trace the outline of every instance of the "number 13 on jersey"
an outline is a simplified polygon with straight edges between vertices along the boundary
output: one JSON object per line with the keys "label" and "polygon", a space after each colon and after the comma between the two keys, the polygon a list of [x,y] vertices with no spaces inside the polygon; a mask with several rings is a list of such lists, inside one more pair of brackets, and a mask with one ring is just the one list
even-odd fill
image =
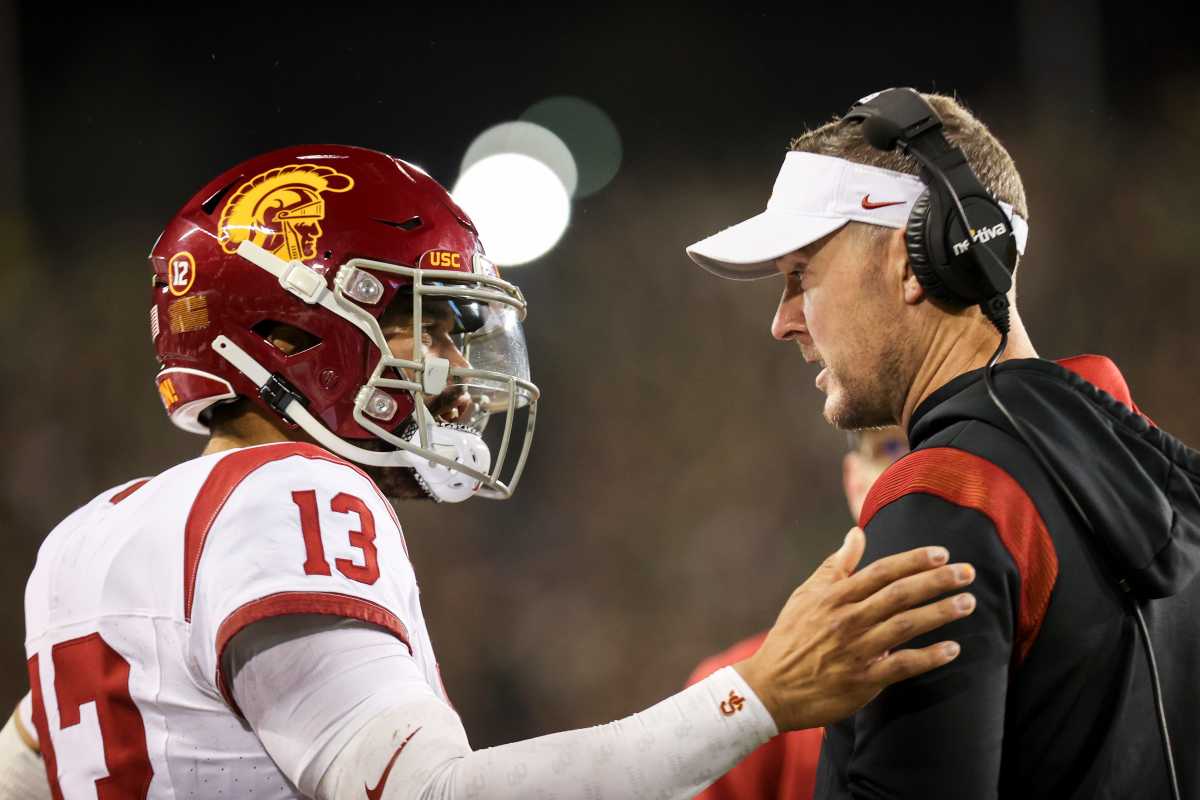
{"label": "number 13 on jersey", "polygon": [[[344,558],[336,558],[334,565],[342,575],[352,580],[369,585],[374,584],[379,579],[378,553],[374,542],[376,534],[373,514],[364,502],[357,497],[343,492],[335,496],[330,503],[331,510],[336,513],[357,515],[359,530],[349,530],[349,544],[362,552],[363,564]],[[292,491],[292,499],[298,508],[305,550],[304,570],[307,575],[331,575],[331,568],[325,553],[315,490]]]}

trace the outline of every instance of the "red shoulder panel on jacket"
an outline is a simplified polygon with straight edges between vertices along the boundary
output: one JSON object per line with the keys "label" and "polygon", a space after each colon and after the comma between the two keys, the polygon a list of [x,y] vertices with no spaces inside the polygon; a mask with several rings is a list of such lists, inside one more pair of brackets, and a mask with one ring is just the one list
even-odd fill
{"label": "red shoulder panel on jacket", "polygon": [[1013,651],[1013,666],[1022,663],[1039,632],[1057,576],[1058,568],[1057,556],[1046,525],[1027,493],[1007,472],[982,457],[954,448],[942,447],[917,450],[894,464],[881,476],[869,493],[860,516],[859,526],[865,529],[875,515],[887,505],[909,494],[920,493],[932,495],[959,506],[979,511],[991,520],[1002,542],[1014,561],[1021,577],[1021,593]]}

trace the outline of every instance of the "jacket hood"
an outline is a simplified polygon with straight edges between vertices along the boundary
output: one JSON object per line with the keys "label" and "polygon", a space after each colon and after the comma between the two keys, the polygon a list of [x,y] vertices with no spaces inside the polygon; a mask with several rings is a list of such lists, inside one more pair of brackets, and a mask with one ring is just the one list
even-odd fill
{"label": "jacket hood", "polygon": [[[1200,570],[1200,454],[1156,426],[1136,409],[1124,380],[1112,362],[1100,356],[1082,356],[1057,363],[1036,359],[1011,360],[996,366],[993,382],[1000,399],[1032,437],[1083,509],[1117,578],[1125,580],[1139,598],[1171,597],[1189,584]],[[1017,437],[1008,421],[988,397],[981,369],[958,377],[925,400],[913,415],[909,431],[912,442],[919,442],[958,417],[980,419]]]}

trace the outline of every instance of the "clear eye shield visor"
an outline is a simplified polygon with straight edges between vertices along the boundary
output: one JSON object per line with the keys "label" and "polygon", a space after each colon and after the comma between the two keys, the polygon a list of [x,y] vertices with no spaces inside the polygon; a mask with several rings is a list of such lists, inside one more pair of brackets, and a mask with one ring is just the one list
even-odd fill
{"label": "clear eye shield visor", "polygon": [[[354,258],[343,267],[337,282],[351,299],[361,283],[369,287],[372,276],[364,270],[390,272],[410,278],[411,289],[396,296],[386,329],[369,316],[372,336],[383,354],[356,400],[353,415],[358,424],[401,453],[416,455],[429,463],[415,466],[419,479],[435,498],[454,501],[475,493],[494,499],[510,497],[520,478],[532,440],[539,390],[531,381],[528,353],[521,323],[527,307],[518,287],[500,279],[487,265],[478,265],[473,273],[412,268]],[[408,425],[395,418],[395,400],[383,390],[403,390],[412,394],[416,406]],[[395,465],[414,466],[402,458]]]}

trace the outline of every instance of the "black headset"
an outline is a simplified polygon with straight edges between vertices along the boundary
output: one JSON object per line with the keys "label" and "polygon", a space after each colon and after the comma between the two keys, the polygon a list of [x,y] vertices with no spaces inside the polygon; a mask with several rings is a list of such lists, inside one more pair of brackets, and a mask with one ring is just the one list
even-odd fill
{"label": "black headset", "polygon": [[921,164],[919,176],[928,187],[912,207],[906,229],[906,241],[910,264],[917,279],[931,297],[963,306],[980,304],[990,320],[1003,319],[1003,332],[1007,332],[1007,293],[1017,261],[1017,242],[1008,216],[975,175],[961,149],[945,140],[941,118],[923,97],[912,88],[893,88],[871,95],[855,104],[841,120],[860,123],[864,139],[878,150],[891,151],[898,146]]}
{"label": "black headset", "polygon": [[[978,304],[1000,334],[1000,341],[983,374],[989,396],[1055,483],[1095,541],[1100,541],[1088,516],[1019,418],[1013,417],[996,392],[992,376],[996,364],[1006,348],[1009,330],[1009,304],[1005,293],[1011,288],[1018,250],[1010,219],[975,175],[961,149],[946,140],[941,119],[927,101],[912,88],[891,88],[864,98],[853,105],[841,121],[860,123],[863,138],[875,148],[887,152],[899,147],[921,164],[919,176],[928,187],[913,205],[906,228],[906,246],[913,273],[931,297],[962,306]],[[1158,722],[1172,795],[1177,800],[1180,796],[1156,661],[1149,633],[1138,601],[1124,579],[1117,584],[1125,593],[1141,634],[1150,672]]]}

